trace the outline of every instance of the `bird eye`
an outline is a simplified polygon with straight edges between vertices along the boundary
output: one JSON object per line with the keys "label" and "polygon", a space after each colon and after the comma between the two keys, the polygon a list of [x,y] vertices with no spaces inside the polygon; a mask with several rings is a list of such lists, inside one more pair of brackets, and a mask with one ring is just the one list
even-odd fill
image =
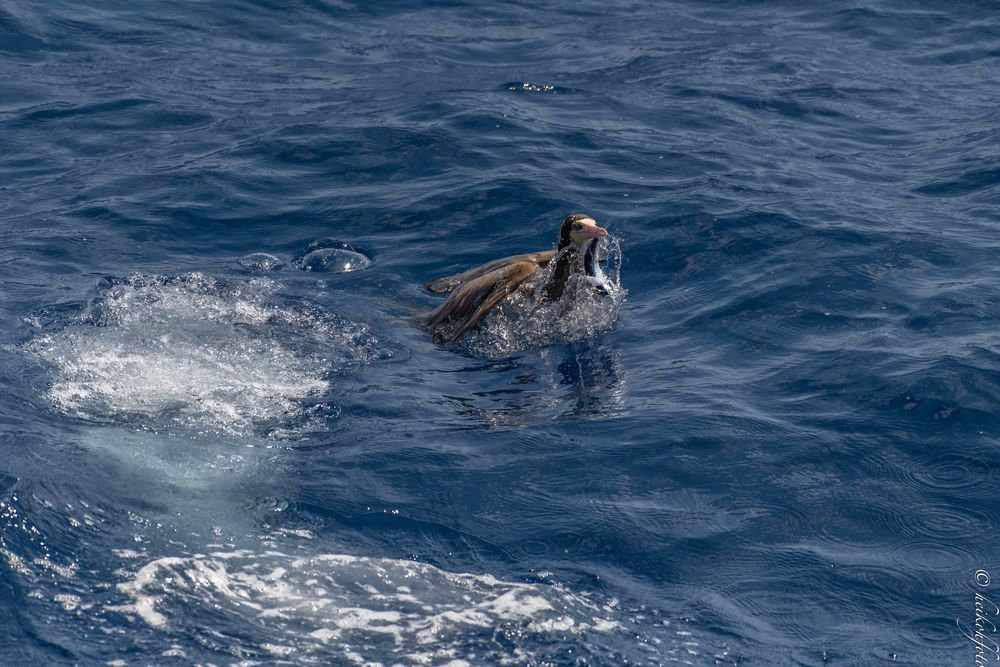
{"label": "bird eye", "polygon": [[578,222],[574,222],[572,226],[574,230],[580,230],[582,225]]}

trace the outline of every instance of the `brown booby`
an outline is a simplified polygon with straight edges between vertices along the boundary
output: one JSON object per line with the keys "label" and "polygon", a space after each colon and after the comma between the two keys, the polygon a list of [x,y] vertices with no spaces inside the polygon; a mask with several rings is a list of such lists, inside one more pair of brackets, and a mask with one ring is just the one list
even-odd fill
{"label": "brown booby", "polygon": [[[595,276],[597,272],[597,245],[600,238],[607,235],[607,231],[597,225],[594,219],[587,215],[573,214],[566,217],[560,228],[557,246],[552,250],[523,254],[499,259],[462,273],[437,279],[425,284],[425,288],[433,292],[452,292],[444,303],[427,317],[425,325],[440,342],[447,344],[453,342],[478,323],[494,308],[510,295],[516,292],[533,294],[544,301],[557,301],[561,298],[572,275],[577,274]],[[554,258],[555,262],[553,269],[548,268]]]}

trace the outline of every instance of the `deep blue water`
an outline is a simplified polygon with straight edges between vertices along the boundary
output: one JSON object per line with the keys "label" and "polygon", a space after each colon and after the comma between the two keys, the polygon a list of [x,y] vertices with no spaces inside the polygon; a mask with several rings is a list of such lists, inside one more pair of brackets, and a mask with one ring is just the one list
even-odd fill
{"label": "deep blue water", "polygon": [[[993,2],[431,2],[266,1],[73,3],[0,0],[0,663],[5,665],[408,664],[973,665],[976,648],[955,623],[973,631],[975,593],[1000,600],[978,570],[1000,577],[1000,340],[995,330],[1000,313],[1000,11]],[[612,325],[520,348],[486,327],[473,345],[439,348],[411,320],[440,303],[421,283],[501,256],[551,247],[559,221],[572,210],[590,213],[620,241],[625,298]],[[372,266],[356,272],[303,271],[293,262],[307,244],[325,237],[347,242],[371,256]],[[269,272],[248,270],[239,259],[268,252],[285,265]]]}

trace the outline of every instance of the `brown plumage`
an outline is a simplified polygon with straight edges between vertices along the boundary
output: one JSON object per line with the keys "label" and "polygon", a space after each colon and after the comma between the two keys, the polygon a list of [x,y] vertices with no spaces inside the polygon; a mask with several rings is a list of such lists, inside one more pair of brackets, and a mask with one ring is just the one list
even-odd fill
{"label": "brown plumage", "polygon": [[[456,340],[478,323],[494,308],[513,292],[525,290],[541,294],[544,300],[555,301],[561,297],[572,274],[585,272],[584,248],[592,241],[607,234],[590,216],[576,214],[566,217],[562,224],[556,249],[502,258],[462,273],[433,280],[424,286],[432,292],[452,292],[445,302],[427,317],[425,325],[439,341],[446,344]],[[551,272],[544,271],[555,257],[557,262]],[[537,283],[545,276],[547,281],[543,286]]]}

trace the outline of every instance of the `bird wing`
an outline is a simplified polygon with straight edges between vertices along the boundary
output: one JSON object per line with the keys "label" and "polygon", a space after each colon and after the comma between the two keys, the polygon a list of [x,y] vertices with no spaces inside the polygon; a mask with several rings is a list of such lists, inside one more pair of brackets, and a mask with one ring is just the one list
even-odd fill
{"label": "bird wing", "polygon": [[523,254],[499,259],[461,273],[436,279],[425,284],[425,288],[433,292],[449,292],[464,284],[512,264],[525,261],[534,263],[537,267],[544,267],[555,254],[554,250],[545,251]]}
{"label": "bird wing", "polygon": [[433,329],[450,320],[466,318],[460,326],[448,334],[439,336],[442,342],[447,344],[456,340],[477,323],[505,297],[515,290],[539,270],[539,264],[529,259],[524,259],[505,264],[488,272],[482,272],[475,278],[462,282],[441,306],[428,316],[426,323],[428,328]]}

